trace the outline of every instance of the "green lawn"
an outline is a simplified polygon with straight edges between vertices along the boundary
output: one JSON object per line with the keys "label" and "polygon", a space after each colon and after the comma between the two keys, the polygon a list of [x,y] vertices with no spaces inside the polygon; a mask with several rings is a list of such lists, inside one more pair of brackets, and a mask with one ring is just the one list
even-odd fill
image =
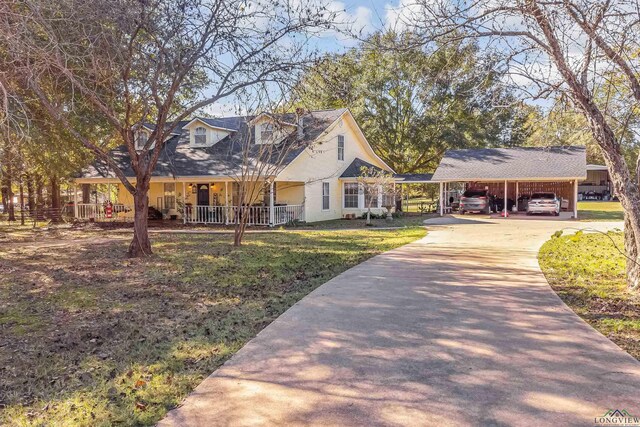
{"label": "green lawn", "polygon": [[241,249],[232,247],[230,234],[204,235],[166,234],[153,236],[155,255],[145,260],[128,260],[124,255],[128,242],[126,234],[117,239],[104,231],[66,231],[53,237],[44,232],[29,234],[25,229],[12,234],[5,227],[0,248],[0,425],[152,425],[182,400],[194,387],[286,309],[328,279],[376,254],[410,242],[425,235],[425,228],[412,227],[395,230],[317,231],[293,231],[248,234]]}
{"label": "green lawn", "polygon": [[540,265],[551,286],[567,305],[586,321],[636,358],[640,360],[640,291],[631,292],[627,290],[625,282],[625,259],[615,247],[624,248],[622,233],[596,234],[579,233],[573,236],[564,236],[553,238],[544,244],[539,253]]}
{"label": "green lawn", "polygon": [[[410,214],[405,214],[390,221],[384,218],[372,219],[372,224],[373,228],[417,227],[418,226],[423,226],[423,221],[437,214],[418,214],[414,213]],[[343,219],[330,220],[294,226],[290,226],[293,228],[308,229],[314,229],[319,230],[324,229],[328,230],[333,229],[357,229],[366,227],[366,220],[361,218],[349,220]]]}
{"label": "green lawn", "polygon": [[585,221],[612,221],[623,220],[623,213],[621,205],[619,202],[585,201],[578,202],[578,219]]}

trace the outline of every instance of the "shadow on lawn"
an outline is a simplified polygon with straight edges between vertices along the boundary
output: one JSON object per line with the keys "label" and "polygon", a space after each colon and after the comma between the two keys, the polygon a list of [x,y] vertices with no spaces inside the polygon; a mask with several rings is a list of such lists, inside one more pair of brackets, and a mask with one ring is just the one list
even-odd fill
{"label": "shadow on lawn", "polygon": [[414,239],[425,232],[420,230],[398,232],[365,231],[345,234],[334,232],[250,234],[242,248],[233,248],[230,235],[168,235],[154,239],[155,255],[143,261],[125,258],[126,242],[98,245],[73,245],[67,248],[21,248],[0,255],[0,299],[0,405],[0,422],[95,423],[152,424],[178,403],[189,391],[274,319],[310,291],[330,278],[374,254]]}
{"label": "shadow on lawn", "polygon": [[[401,250],[370,260],[345,274],[345,279],[310,299],[303,300],[279,319],[279,327],[266,329],[193,394],[201,401],[172,411],[168,419],[175,424],[213,421],[219,425],[237,425],[261,419],[264,424],[338,424],[356,420],[368,425],[520,425],[583,425],[607,410],[601,402],[630,406],[640,385],[640,371],[637,363],[579,320],[549,289],[535,266],[509,265],[503,261],[510,256],[518,259],[518,250],[492,251],[474,246],[472,264],[469,250],[456,250],[405,253]],[[530,287],[509,285],[511,277],[530,282]]]}

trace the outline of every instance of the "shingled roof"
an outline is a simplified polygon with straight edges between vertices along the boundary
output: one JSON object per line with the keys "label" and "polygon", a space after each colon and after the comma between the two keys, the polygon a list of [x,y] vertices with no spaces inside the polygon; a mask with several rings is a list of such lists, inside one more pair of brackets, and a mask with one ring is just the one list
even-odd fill
{"label": "shingled roof", "polygon": [[355,158],[347,168],[343,172],[339,178],[355,178],[361,176],[363,172],[363,169],[367,170],[371,170],[379,172],[383,171],[383,169],[359,158]]}
{"label": "shingled roof", "polygon": [[[157,177],[169,177],[232,176],[239,173],[243,163],[242,156],[243,141],[254,136],[249,123],[254,116],[230,117],[216,119],[198,118],[213,126],[238,130],[209,147],[190,147],[188,131],[184,127],[193,120],[179,122],[175,130],[176,135],[168,140],[164,147],[152,176]],[[282,165],[287,165],[297,157],[305,148],[311,144],[334,122],[344,113],[347,109],[335,109],[309,112],[303,116],[304,134],[302,141],[295,139],[295,148],[291,148],[287,153]],[[135,177],[126,146],[121,146],[111,152],[112,157],[127,177]],[[109,170],[104,162],[98,161],[82,172],[79,178],[114,178],[115,174]],[[284,121],[296,116],[290,113],[282,116]],[[283,150],[287,149],[287,139],[280,143]]]}
{"label": "shingled roof", "polygon": [[542,180],[586,179],[586,151],[584,146],[556,146],[554,147],[528,147],[449,150],[445,154],[433,176],[432,181],[465,181]]}

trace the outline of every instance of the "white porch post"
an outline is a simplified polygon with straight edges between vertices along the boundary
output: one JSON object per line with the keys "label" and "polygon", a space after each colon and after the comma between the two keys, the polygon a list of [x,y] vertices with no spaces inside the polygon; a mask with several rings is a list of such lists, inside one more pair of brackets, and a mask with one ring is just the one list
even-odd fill
{"label": "white porch post", "polygon": [[519,189],[519,183],[520,182],[516,181],[515,194],[515,200],[516,212],[518,212],[518,207]]}
{"label": "white porch post", "polygon": [[441,181],[439,184],[439,190],[440,198],[439,196],[440,202],[440,216],[443,216],[444,212],[444,201],[443,196],[444,198],[443,191],[443,184]]}
{"label": "white porch post", "polygon": [[381,208],[382,206],[382,187],[380,184],[377,188],[378,197],[377,198],[377,208]]}
{"label": "white porch post", "polygon": [[[74,189],[74,216],[77,220],[78,218],[79,209],[78,204],[78,194],[77,196],[78,191],[78,187],[76,183],[75,182],[73,187]],[[30,193],[30,197],[32,196]]]}
{"label": "white porch post", "polygon": [[275,221],[274,202],[274,183],[273,180],[270,184],[269,189],[269,224],[270,226],[274,226]]}
{"label": "white porch post", "polygon": [[187,216],[186,197],[186,184],[184,181],[182,184],[182,192],[183,212],[183,224],[186,224],[187,220]]}
{"label": "white porch post", "polygon": [[229,206],[228,187],[228,181],[225,180],[225,225],[228,225],[229,223]]}
{"label": "white porch post", "polygon": [[507,209],[508,204],[507,202],[508,198],[508,192],[507,194],[508,189],[508,185],[507,180],[505,180],[504,187],[504,216],[506,219],[508,208]]}
{"label": "white porch post", "polygon": [[578,219],[578,209],[577,205],[578,201],[578,180],[574,180],[574,189],[573,212],[574,210],[573,215],[574,219]]}

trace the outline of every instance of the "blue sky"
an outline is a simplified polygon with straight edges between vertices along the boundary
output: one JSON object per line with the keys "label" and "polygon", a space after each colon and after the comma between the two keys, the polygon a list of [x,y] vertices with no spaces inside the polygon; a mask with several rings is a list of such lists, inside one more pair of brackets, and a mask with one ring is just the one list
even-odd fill
{"label": "blue sky", "polygon": [[[330,7],[335,10],[345,10],[340,19],[352,23],[354,29],[361,30],[365,35],[390,25],[395,22],[394,15],[394,11],[399,7],[399,0],[394,1],[376,0],[334,0],[330,2]],[[318,47],[327,51],[342,51],[347,48],[356,45],[356,41],[345,36],[326,37],[318,41]]]}

